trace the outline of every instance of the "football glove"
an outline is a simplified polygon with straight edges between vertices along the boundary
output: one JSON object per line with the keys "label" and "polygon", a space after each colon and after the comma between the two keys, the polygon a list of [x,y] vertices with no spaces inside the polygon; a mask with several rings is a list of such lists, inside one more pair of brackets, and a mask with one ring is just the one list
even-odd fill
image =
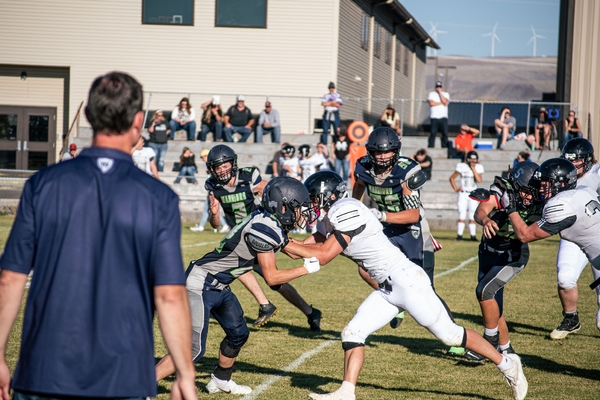
{"label": "football glove", "polygon": [[369,209],[377,219],[381,222],[385,222],[386,220],[386,213],[382,212],[379,210],[375,208],[371,208]]}
{"label": "football glove", "polygon": [[304,265],[303,265],[307,270],[310,273],[314,273],[320,270],[320,264],[318,259],[314,256],[310,258],[304,258]]}

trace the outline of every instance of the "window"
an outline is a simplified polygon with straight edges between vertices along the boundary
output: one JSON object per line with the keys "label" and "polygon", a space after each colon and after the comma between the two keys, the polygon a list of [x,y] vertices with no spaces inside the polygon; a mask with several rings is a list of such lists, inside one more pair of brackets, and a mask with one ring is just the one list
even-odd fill
{"label": "window", "polygon": [[381,27],[379,23],[375,22],[374,25],[374,56],[378,58],[380,58],[381,52]]}
{"label": "window", "polygon": [[162,0],[142,0],[142,24],[156,24],[193,25],[194,5],[194,0],[171,0],[166,2]]}
{"label": "window", "polygon": [[396,40],[396,50],[395,65],[395,69],[398,71],[400,71],[401,59],[401,55],[404,49],[400,41],[398,40]]}
{"label": "window", "polygon": [[363,49],[368,50],[369,38],[369,16],[365,13],[363,11],[362,17],[362,21],[361,40],[361,46]]}
{"label": "window", "polygon": [[232,27],[255,28],[266,28],[267,12],[267,0],[216,0],[215,26],[220,27]]}
{"label": "window", "polygon": [[386,56],[385,59],[386,64],[391,65],[392,51],[392,34],[388,31],[384,31],[386,32],[385,39]]}
{"label": "window", "polygon": [[403,49],[404,54],[403,59],[403,74],[406,76],[410,75],[409,74],[409,64],[410,52],[408,47],[404,46]]}

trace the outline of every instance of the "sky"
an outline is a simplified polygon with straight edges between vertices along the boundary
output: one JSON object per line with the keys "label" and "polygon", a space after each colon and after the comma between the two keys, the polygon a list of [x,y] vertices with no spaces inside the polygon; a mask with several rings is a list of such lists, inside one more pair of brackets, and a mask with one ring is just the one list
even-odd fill
{"label": "sky", "polygon": [[[533,42],[528,43],[533,36],[532,25],[536,35],[545,36],[536,40],[536,56],[556,56],[558,52],[558,32],[560,0],[398,0],[427,32],[434,38],[432,23],[438,31],[447,32],[437,34],[437,42],[441,49],[437,51],[437,55],[460,55],[476,57],[491,57],[492,36],[481,36],[492,32],[497,22],[496,35],[501,41],[496,40],[494,46],[494,56],[533,56]],[[428,55],[433,55],[432,49],[428,49]]]}

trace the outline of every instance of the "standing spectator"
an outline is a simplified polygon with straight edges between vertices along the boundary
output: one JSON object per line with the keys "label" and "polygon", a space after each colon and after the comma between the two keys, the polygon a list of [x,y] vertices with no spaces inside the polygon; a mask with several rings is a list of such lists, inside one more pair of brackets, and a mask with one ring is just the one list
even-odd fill
{"label": "standing spectator", "polygon": [[139,168],[145,172],[153,176],[157,179],[159,179],[158,171],[155,160],[155,155],[154,151],[149,147],[145,147],[145,140],[141,135],[136,144],[131,150],[131,154],[134,164]]}
{"label": "standing spectator", "polygon": [[198,135],[198,139],[205,143],[208,132],[213,132],[213,138],[215,142],[222,141],[223,125],[223,112],[220,105],[220,98],[215,95],[212,99],[202,104],[201,107],[203,111],[201,122],[201,129]]}
{"label": "standing spectator", "polygon": [[168,135],[171,130],[170,127],[165,118],[162,110],[157,110],[154,115],[152,123],[148,129],[149,135],[149,147],[153,149],[156,155],[158,172],[163,172],[164,168],[164,161],[168,145]]}
{"label": "standing spectator", "polygon": [[239,142],[246,142],[252,131],[254,120],[250,109],[245,106],[245,97],[242,95],[238,95],[236,105],[232,105],[228,110],[224,117],[224,121],[225,129],[224,127],[225,141],[227,142],[238,141],[237,138],[233,139],[233,133],[240,133],[242,136]]}
{"label": "standing spectator", "polygon": [[473,147],[472,142],[474,135],[479,135],[479,130],[475,128],[472,128],[465,124],[461,124],[459,135],[456,136],[455,141],[455,150],[456,154],[455,158],[459,158],[464,160],[465,157],[468,152],[473,151]]}
{"label": "standing spectator", "polygon": [[[11,328],[18,313],[29,273],[35,270],[27,299],[23,321],[19,360],[11,382],[4,351],[0,351],[0,392],[5,400],[12,384],[15,399],[74,398],[143,398],[157,396],[154,366],[153,314],[156,307],[159,322],[169,352],[173,357],[177,374],[171,393],[175,398],[196,399],[195,372],[190,355],[192,326],[181,257],[179,199],[167,186],[143,173],[133,165],[129,150],[138,141],[143,126],[142,87],[134,78],[123,73],[113,72],[95,79],[91,87],[85,112],[93,130],[92,146],[70,162],[57,164],[40,170],[25,183],[17,215],[0,262],[0,344],[5,349]],[[55,211],[60,209],[62,214],[58,219]]]}
{"label": "standing spectator", "polygon": [[414,160],[420,165],[421,169],[425,174],[427,178],[427,180],[431,180],[432,166],[432,159],[427,153],[426,149],[422,148],[417,151],[413,157]]}
{"label": "standing spectator", "polygon": [[63,154],[61,161],[65,161],[73,159],[76,157],[77,157],[77,146],[75,143],[71,143],[69,146],[69,150],[68,152]]}
{"label": "standing spectator", "polygon": [[[190,230],[194,232],[201,232],[205,230],[205,226],[208,221],[209,215],[209,203],[208,196],[204,203],[204,208],[200,222],[196,225],[190,227]],[[220,224],[222,230],[225,226],[224,232],[230,229],[225,220],[222,209],[220,215]],[[209,152],[209,149],[203,149],[200,153],[200,157],[203,162],[206,163]],[[215,234],[217,231],[215,228]]]}
{"label": "standing spectator", "polygon": [[541,150],[545,148],[549,149],[549,145],[550,135],[552,127],[552,123],[549,118],[548,113],[545,107],[541,107],[538,116],[535,120],[535,127],[534,131],[535,143],[535,150]]}
{"label": "standing spectator", "polygon": [[186,177],[187,182],[193,184],[198,184],[198,183],[195,177],[195,174],[197,170],[197,167],[195,163],[195,156],[189,147],[184,147],[181,154],[180,159],[180,171],[178,176],[173,183],[179,184],[182,178]]}
{"label": "standing spectator", "polygon": [[443,91],[443,86],[441,81],[437,81],[436,84],[435,90],[430,92],[428,96],[428,102],[430,106],[430,119],[431,127],[428,145],[429,149],[435,147],[435,141],[438,131],[441,132],[441,147],[446,149],[448,140],[448,106],[450,99],[449,93]]}
{"label": "standing spectator", "polygon": [[564,122],[564,132],[563,145],[569,140],[575,138],[582,138],[582,128],[580,122],[576,116],[575,110],[570,110],[567,117]]}
{"label": "standing spectator", "polygon": [[183,97],[171,113],[171,119],[170,123],[171,127],[171,132],[169,136],[173,140],[176,131],[181,130],[185,130],[187,133],[187,140],[191,141],[195,140],[196,125],[195,118],[195,111],[190,103],[188,97]]}
{"label": "standing spectator", "polygon": [[500,117],[496,119],[494,123],[497,139],[497,149],[504,150],[505,145],[507,141],[511,140],[514,136],[516,127],[516,119],[511,116],[511,111],[509,107],[503,107],[501,110]]}
{"label": "standing spectator", "polygon": [[345,183],[348,181],[349,173],[349,157],[350,159],[349,151],[350,143],[351,143],[347,137],[347,127],[343,124],[338,130],[338,135],[334,139],[334,141],[331,145],[332,151],[331,151],[334,157],[334,162],[335,172],[342,177]]}
{"label": "standing spectator", "polygon": [[272,143],[280,143],[280,118],[279,113],[276,109],[272,109],[272,105],[270,101],[265,102],[265,110],[261,111],[259,118],[256,134],[256,143],[263,143],[263,133],[270,133]]}
{"label": "standing spectator", "polygon": [[399,115],[394,108],[393,104],[389,103],[387,106],[380,119],[381,123],[381,126],[385,127],[389,127],[393,129],[397,133],[400,140],[402,135],[401,130],[400,119]]}
{"label": "standing spectator", "polygon": [[[458,201],[457,203],[459,215],[459,219],[457,227],[457,235],[456,240],[462,240],[465,225],[465,221],[468,213],[469,221],[469,228],[470,236],[472,241],[477,241],[476,234],[476,228],[474,216],[475,211],[478,205],[477,202],[469,197],[469,193],[477,188],[477,183],[481,183],[484,170],[483,166],[479,162],[478,154],[474,151],[470,151],[465,157],[465,161],[457,164],[455,172],[451,176],[449,180],[454,191],[458,193]],[[455,179],[460,176],[460,186],[456,186]]]}
{"label": "standing spectator", "polygon": [[340,107],[343,103],[341,96],[335,92],[335,84],[331,81],[328,86],[329,92],[322,97],[322,105],[324,108],[324,112],[322,120],[323,131],[320,142],[327,146],[327,140],[330,126],[333,124],[333,129],[332,134],[335,135],[340,124],[340,120],[339,111]]}

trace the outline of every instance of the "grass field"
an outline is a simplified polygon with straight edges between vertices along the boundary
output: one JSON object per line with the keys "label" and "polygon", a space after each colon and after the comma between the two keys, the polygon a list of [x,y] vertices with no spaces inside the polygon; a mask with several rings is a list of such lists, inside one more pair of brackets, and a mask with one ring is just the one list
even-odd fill
{"label": "grass field", "polygon": [[[305,399],[310,391],[325,392],[338,389],[343,373],[343,352],[338,337],[343,327],[352,317],[357,307],[371,290],[358,276],[356,266],[349,260],[339,257],[316,273],[294,281],[293,285],[307,301],[323,311],[321,334],[311,334],[304,315],[261,282],[269,299],[279,307],[279,313],[264,328],[252,329],[249,340],[242,350],[235,366],[233,379],[256,390],[245,399]],[[561,307],[556,291],[555,261],[558,238],[554,237],[531,245],[531,259],[526,269],[505,288],[505,315],[509,325],[513,347],[522,358],[529,385],[528,399],[600,399],[600,362],[597,355],[600,334],[595,326],[596,303],[594,293],[586,285],[591,282],[591,273],[587,268],[581,277],[579,310],[582,330],[562,341],[550,341],[549,334],[561,320]],[[357,399],[507,399],[512,398],[510,389],[495,366],[488,362],[482,365],[469,364],[459,357],[448,355],[446,347],[408,317],[399,329],[384,328],[369,338],[366,344],[366,360],[356,392]],[[480,310],[474,294],[477,271],[477,242],[454,242],[455,232],[442,231],[433,233],[445,248],[436,254],[436,274],[448,273],[435,279],[436,289],[449,305],[458,323],[482,332]],[[197,385],[199,398],[209,398],[204,388],[216,363],[219,344],[224,335],[217,323],[211,320],[206,355],[197,368]],[[182,252],[186,263],[213,249],[222,235],[210,232],[194,233],[185,225],[182,238]],[[242,303],[249,324],[256,318],[258,305],[238,281],[231,286]],[[13,330],[6,359],[13,370],[17,361],[22,313]],[[11,217],[0,217],[0,245],[4,246],[12,221]],[[167,399],[172,379],[167,379],[158,384],[159,399]],[[166,351],[156,327],[156,356],[158,360]],[[289,268],[300,264],[278,254],[279,268]],[[210,397],[227,398],[231,396],[222,394]],[[464,268],[452,270],[463,263]]]}

